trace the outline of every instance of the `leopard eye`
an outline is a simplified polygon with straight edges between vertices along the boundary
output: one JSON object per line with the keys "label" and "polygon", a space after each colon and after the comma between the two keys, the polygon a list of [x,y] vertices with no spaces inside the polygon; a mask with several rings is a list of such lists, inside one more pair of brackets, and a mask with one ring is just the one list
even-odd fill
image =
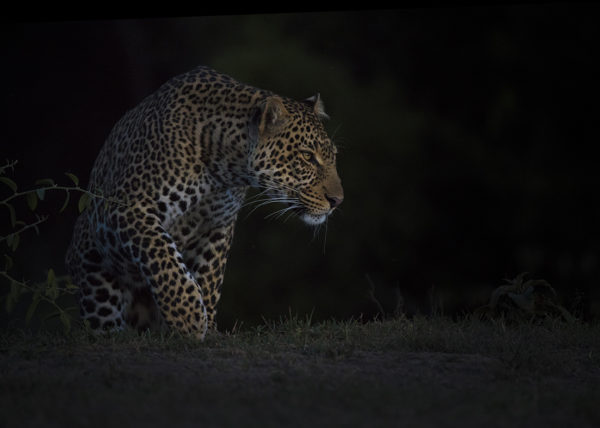
{"label": "leopard eye", "polygon": [[311,152],[307,151],[303,151],[302,153],[301,151],[302,156],[307,162],[311,162],[315,161],[314,154]]}

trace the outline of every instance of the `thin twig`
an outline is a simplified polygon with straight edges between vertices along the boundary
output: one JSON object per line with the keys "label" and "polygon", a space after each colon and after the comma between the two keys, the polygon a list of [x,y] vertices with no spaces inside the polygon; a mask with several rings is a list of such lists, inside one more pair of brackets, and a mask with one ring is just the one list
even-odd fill
{"label": "thin twig", "polygon": [[0,236],[0,242],[7,240],[16,235],[18,235],[27,230],[31,228],[35,228],[40,224],[44,222],[48,219],[48,216],[41,216],[43,217],[38,217],[38,220],[30,224],[25,225],[20,229],[5,236]]}

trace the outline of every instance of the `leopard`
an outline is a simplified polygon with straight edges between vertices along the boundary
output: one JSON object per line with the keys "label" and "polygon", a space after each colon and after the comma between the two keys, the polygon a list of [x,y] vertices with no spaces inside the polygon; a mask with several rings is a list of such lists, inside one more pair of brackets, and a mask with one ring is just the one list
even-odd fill
{"label": "leopard", "polygon": [[216,314],[237,218],[251,188],[268,201],[278,204],[312,228],[321,226],[343,201],[344,193],[336,165],[337,147],[324,128],[327,116],[320,94],[297,100],[246,84],[206,66],[200,66],[168,80],[120,118],[109,133],[92,167],[87,188],[92,197],[75,221],[72,237],[65,256],[67,271],[78,290],[77,298],[83,323],[94,332],[133,329],[143,331],[160,326],[204,341],[208,332],[217,332]]}

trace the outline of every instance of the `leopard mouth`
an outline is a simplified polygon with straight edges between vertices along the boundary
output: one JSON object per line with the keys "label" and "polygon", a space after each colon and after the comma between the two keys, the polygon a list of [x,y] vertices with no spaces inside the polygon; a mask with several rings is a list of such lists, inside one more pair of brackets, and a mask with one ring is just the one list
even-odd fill
{"label": "leopard mouth", "polygon": [[287,207],[272,214],[282,214],[290,212],[301,219],[305,223],[311,226],[317,226],[324,223],[329,215],[333,212],[333,209],[319,209],[313,205],[315,204],[303,199],[299,193],[295,193],[271,191],[268,194],[272,201],[282,202]]}

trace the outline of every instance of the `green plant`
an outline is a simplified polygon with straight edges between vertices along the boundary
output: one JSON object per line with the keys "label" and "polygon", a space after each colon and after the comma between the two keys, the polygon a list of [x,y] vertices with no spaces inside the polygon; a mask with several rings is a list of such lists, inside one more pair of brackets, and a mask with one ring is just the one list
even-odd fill
{"label": "green plant", "polygon": [[525,272],[518,275],[512,280],[505,279],[506,284],[496,288],[492,293],[489,303],[476,310],[476,315],[485,318],[503,317],[510,320],[516,321],[536,319],[548,317],[561,318],[566,321],[572,322],[576,319],[562,306],[557,303],[557,294],[553,287],[545,280],[524,280],[529,273]]}
{"label": "green plant", "polygon": [[[0,237],[0,244],[6,244],[2,256],[4,262],[0,272],[0,281],[7,290],[3,297],[7,313],[11,313],[19,300],[25,295],[29,295],[31,300],[25,315],[25,322],[29,324],[40,303],[44,302],[52,308],[49,317],[58,316],[65,329],[69,331],[72,321],[71,308],[63,308],[58,302],[59,298],[67,294],[74,294],[77,289],[71,282],[69,276],[57,276],[53,269],[48,269],[45,282],[33,283],[25,279],[19,281],[12,272],[14,254],[18,249],[22,236],[32,230],[39,235],[39,226],[48,220],[48,216],[37,213],[40,202],[45,200],[47,193],[55,191],[64,192],[65,198],[59,213],[63,212],[69,204],[72,192],[80,194],[77,205],[80,213],[86,209],[94,198],[103,197],[80,187],[78,177],[71,173],[65,173],[72,184],[66,185],[57,184],[53,179],[47,178],[37,180],[32,187],[25,190],[19,190],[17,183],[6,175],[8,171],[13,171],[17,161],[10,161],[0,167],[0,182],[9,195],[0,200],[0,206],[5,207],[8,212],[9,220],[8,224],[3,225],[3,233]],[[24,199],[33,217],[25,220],[23,215],[17,215],[16,202]]]}

